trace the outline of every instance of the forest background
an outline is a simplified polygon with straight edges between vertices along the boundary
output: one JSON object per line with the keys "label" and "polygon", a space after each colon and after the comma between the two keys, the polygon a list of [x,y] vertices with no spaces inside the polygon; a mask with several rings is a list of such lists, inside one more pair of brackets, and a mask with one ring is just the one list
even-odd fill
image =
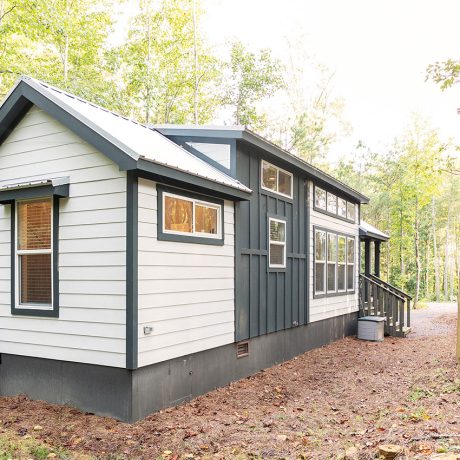
{"label": "forest background", "polygon": [[[365,138],[336,161],[331,162],[328,155],[332,146],[348,135],[352,127],[344,116],[344,101],[331,92],[334,74],[310,56],[302,40],[292,39],[289,55],[279,58],[269,49],[255,50],[237,40],[229,41],[224,50],[216,51],[206,37],[202,20],[205,13],[199,0],[143,0],[139,2],[116,0],[0,0],[0,99],[4,98],[19,75],[28,75],[47,82],[116,112],[144,123],[211,124],[235,124],[244,125],[370,197],[370,204],[362,208],[362,218],[392,236],[382,248],[382,276],[391,283],[413,294],[416,300],[453,300],[457,292],[460,261],[460,148],[450,139],[446,139],[424,118],[415,114],[396,139],[388,139],[387,147],[377,151],[367,148]],[[449,60],[427,64],[426,78],[444,90],[459,82],[460,61]]]}

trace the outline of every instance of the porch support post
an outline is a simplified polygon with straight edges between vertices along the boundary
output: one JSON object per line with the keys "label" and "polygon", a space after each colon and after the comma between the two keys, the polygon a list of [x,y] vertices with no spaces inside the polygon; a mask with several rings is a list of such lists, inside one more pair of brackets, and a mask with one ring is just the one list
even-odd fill
{"label": "porch support post", "polygon": [[375,252],[374,257],[374,274],[376,277],[380,277],[380,248],[381,242],[379,241],[374,241],[374,248]]}
{"label": "porch support post", "polygon": [[371,240],[367,239],[365,241],[365,255],[364,253],[365,259],[365,274],[367,277],[370,273],[370,241]]}

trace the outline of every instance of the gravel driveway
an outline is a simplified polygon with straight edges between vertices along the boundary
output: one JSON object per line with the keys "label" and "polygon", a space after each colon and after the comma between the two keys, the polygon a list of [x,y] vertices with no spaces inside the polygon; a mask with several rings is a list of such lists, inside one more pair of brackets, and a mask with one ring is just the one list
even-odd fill
{"label": "gravel driveway", "polygon": [[[412,331],[408,337],[411,338],[418,338],[422,336],[430,336],[445,335],[453,325],[449,326],[447,319],[449,319],[453,316],[456,316],[458,307],[456,303],[448,302],[428,302],[428,308],[424,308],[419,310],[412,310],[411,315],[411,323]],[[446,321],[442,321],[445,317]]]}

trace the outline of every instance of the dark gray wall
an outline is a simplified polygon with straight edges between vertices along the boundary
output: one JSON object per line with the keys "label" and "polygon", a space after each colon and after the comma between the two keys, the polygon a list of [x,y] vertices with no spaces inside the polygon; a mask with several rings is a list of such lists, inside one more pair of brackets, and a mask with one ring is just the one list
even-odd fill
{"label": "dark gray wall", "polygon": [[[307,300],[306,259],[307,255],[306,232],[306,189],[303,178],[294,175],[293,192],[292,200],[261,189],[260,182],[260,173],[262,153],[254,148],[237,142],[236,177],[254,191],[250,200],[236,203],[235,223],[236,229],[236,341],[242,340],[290,328],[307,323]],[[272,271],[268,270],[268,215],[278,215],[287,219],[287,266],[285,270]],[[286,165],[277,165],[285,169]]]}
{"label": "dark gray wall", "polygon": [[181,357],[135,370],[131,370],[37,358],[2,354],[0,368],[0,396],[25,394],[32,398],[71,406],[100,415],[110,416],[124,421],[133,422],[163,408],[176,405],[235,380],[245,377],[310,350],[327,344],[333,341],[356,333],[358,313],[331,318],[277,333],[260,336],[249,341],[249,356],[237,359],[236,354],[236,343]]}

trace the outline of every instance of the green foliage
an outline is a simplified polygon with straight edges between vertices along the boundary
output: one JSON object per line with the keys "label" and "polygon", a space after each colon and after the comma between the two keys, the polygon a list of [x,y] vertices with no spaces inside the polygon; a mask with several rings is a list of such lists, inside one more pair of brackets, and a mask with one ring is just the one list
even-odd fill
{"label": "green foliage", "polygon": [[430,79],[431,80],[440,86],[443,91],[455,84],[460,82],[460,60],[447,59],[449,60],[442,62],[435,62],[434,64],[430,64],[427,69],[427,75],[426,80]]}
{"label": "green foliage", "polygon": [[231,45],[230,61],[226,66],[227,74],[226,78],[227,86],[224,100],[233,110],[233,121],[238,125],[250,126],[254,129],[260,129],[264,127],[264,119],[257,110],[256,103],[261,100],[269,97],[284,86],[282,75],[282,69],[281,64],[278,60],[273,58],[270,49],[264,49],[257,53],[249,52],[241,42],[236,42]]}
{"label": "green foliage", "polygon": [[[207,123],[214,114],[218,101],[215,89],[219,80],[219,63],[209,52],[205,44],[198,34],[195,40],[193,21],[193,0],[174,0],[163,3],[148,0],[142,3],[140,13],[133,18],[129,28],[127,41],[118,50],[118,63],[127,92],[128,100],[132,102],[131,115],[146,122],[161,123],[193,123],[193,102],[196,80],[198,83],[199,113],[198,122]],[[195,76],[194,63],[194,47],[196,47],[198,64]],[[201,13],[198,9],[196,15],[198,20]]]}

